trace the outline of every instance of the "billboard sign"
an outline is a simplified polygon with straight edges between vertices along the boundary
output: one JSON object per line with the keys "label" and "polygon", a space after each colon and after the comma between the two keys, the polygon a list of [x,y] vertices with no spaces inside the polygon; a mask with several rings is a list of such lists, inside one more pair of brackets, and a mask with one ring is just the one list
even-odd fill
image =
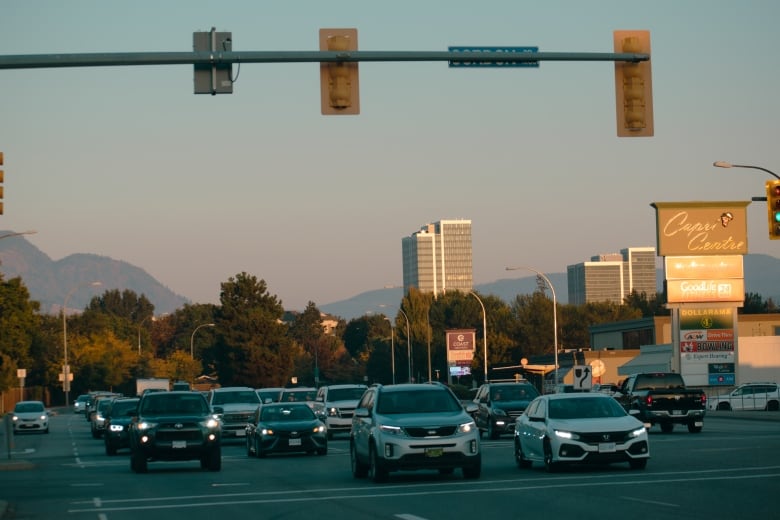
{"label": "billboard sign", "polygon": [[747,238],[747,206],[751,201],[729,201],[725,202],[655,202],[650,205],[656,209],[657,247],[659,256],[722,255],[743,255],[748,253]]}

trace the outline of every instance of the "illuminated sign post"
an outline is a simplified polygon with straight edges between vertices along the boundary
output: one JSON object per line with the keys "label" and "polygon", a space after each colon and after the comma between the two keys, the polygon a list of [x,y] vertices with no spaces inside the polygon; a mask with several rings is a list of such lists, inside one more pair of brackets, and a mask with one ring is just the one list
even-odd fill
{"label": "illuminated sign post", "polygon": [[456,330],[447,330],[446,334],[448,377],[448,382],[452,383],[453,376],[458,377],[471,374],[471,367],[474,355],[476,340],[476,329],[458,329]]}
{"label": "illuminated sign post", "polygon": [[672,311],[672,331],[675,348],[673,366],[679,370],[688,385],[695,386],[735,385],[738,353],[735,325],[736,308],[743,305],[745,292],[744,281],[743,254],[747,254],[747,206],[750,202],[726,202],[700,202],[652,203],[657,213],[658,254],[664,257],[665,284],[668,306]]}

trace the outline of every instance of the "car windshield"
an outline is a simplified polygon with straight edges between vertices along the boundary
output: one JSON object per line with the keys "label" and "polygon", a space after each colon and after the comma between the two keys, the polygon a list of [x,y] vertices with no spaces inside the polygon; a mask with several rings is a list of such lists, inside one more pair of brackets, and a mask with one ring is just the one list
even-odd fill
{"label": "car windshield", "polygon": [[553,419],[574,419],[597,418],[621,417],[627,414],[622,406],[615,400],[609,397],[605,398],[594,398],[560,399],[551,399],[549,403],[549,417]]}
{"label": "car windshield", "polygon": [[43,412],[45,409],[42,403],[18,403],[15,407],[14,411],[18,413],[30,413]]}
{"label": "car windshield", "polygon": [[446,391],[436,390],[423,391],[417,390],[404,391],[381,393],[378,397],[377,409],[378,413],[385,414],[435,413],[438,412],[450,412],[462,410],[462,406]]}
{"label": "car windshield", "polygon": [[313,391],[288,391],[283,393],[281,397],[280,401],[285,402],[295,402],[312,401],[316,400],[316,391],[312,390]]}
{"label": "car windshield", "polygon": [[199,394],[187,395],[171,395],[167,393],[153,393],[143,398],[140,411],[140,415],[175,415],[179,414],[184,415],[204,415],[208,413],[208,407],[204,399]]}
{"label": "car windshield", "polygon": [[491,399],[495,401],[524,401],[531,400],[539,395],[535,388],[529,385],[509,385],[500,387],[493,388],[491,394]]}
{"label": "car windshield", "polygon": [[261,414],[261,420],[265,422],[280,422],[291,421],[312,420],[315,418],[311,409],[306,406],[296,406],[292,407],[264,407]]}
{"label": "car windshield", "polygon": [[243,391],[235,391],[215,392],[212,399],[212,405],[218,405],[238,403],[260,403],[260,398],[254,390],[247,390]]}
{"label": "car windshield", "polygon": [[112,406],[110,412],[112,416],[116,417],[126,415],[128,411],[133,410],[137,407],[138,401],[136,400],[122,400],[118,401],[115,401]]}
{"label": "car windshield", "polygon": [[354,400],[359,400],[362,396],[365,391],[364,388],[341,388],[337,389],[330,389],[328,393],[328,400],[331,401]]}

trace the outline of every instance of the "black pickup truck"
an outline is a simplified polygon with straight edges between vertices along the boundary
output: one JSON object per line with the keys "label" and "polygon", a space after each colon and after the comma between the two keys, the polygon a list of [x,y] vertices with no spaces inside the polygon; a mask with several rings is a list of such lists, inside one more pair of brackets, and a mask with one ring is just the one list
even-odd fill
{"label": "black pickup truck", "polygon": [[633,374],[627,377],[614,397],[623,405],[627,412],[643,422],[648,428],[655,424],[659,424],[662,431],[666,433],[671,432],[676,424],[686,424],[690,433],[698,433],[702,430],[707,398],[705,392],[699,389],[686,388],[682,377],[679,373],[662,372],[660,373],[643,373]]}

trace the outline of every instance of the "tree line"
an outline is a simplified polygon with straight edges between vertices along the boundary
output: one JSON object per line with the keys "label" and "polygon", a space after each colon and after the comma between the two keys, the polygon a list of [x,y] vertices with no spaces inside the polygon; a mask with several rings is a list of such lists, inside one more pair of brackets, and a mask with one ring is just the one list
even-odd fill
{"label": "tree line", "polygon": [[[69,391],[74,395],[94,390],[111,390],[132,395],[136,378],[156,377],[193,382],[203,375],[223,386],[277,387],[342,383],[385,383],[429,380],[447,380],[446,330],[474,329],[478,341],[470,371],[479,380],[484,371],[483,342],[486,328],[488,366],[517,366],[523,358],[552,354],[556,320],[559,349],[589,348],[589,326],[668,313],[662,295],[630,294],[622,305],[606,302],[578,305],[558,304],[554,315],[553,304],[541,282],[533,294],[517,296],[510,304],[495,296],[452,292],[437,297],[412,289],[402,300],[397,315],[367,314],[349,321],[323,316],[313,301],[301,312],[286,312],[277,296],[271,294],[265,281],[243,271],[220,285],[219,304],[188,304],[172,313],[155,317],[153,304],[144,296],[129,290],[109,290],[93,298],[82,312],[65,316],[41,314],[39,302],[33,301],[20,278],[0,279],[0,392],[20,386],[16,369],[26,369],[27,398],[39,398],[50,403],[64,403],[61,378],[64,359],[63,334],[67,333],[68,362],[74,377]],[[777,312],[777,306],[755,294],[747,294],[742,312]],[[336,323],[327,331],[323,323],[332,319]]]}

